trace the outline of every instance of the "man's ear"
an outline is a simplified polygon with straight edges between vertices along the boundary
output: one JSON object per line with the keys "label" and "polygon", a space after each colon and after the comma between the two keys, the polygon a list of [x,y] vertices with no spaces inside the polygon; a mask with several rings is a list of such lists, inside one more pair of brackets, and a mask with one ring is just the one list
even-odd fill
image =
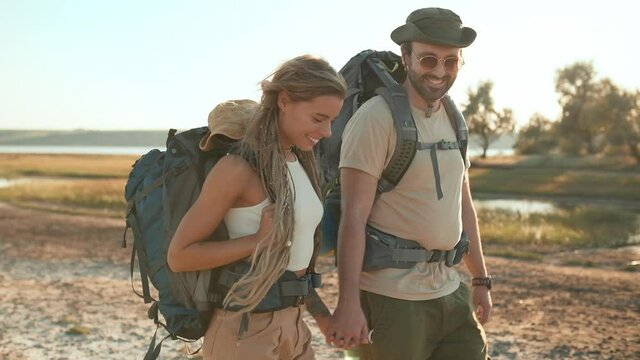
{"label": "man's ear", "polygon": [[411,60],[407,58],[410,54],[401,52],[401,64],[406,71],[407,67],[407,62]]}

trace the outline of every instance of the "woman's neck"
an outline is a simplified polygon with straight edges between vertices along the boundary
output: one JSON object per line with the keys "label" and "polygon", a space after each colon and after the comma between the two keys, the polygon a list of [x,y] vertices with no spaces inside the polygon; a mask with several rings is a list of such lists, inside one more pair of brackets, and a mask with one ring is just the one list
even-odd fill
{"label": "woman's neck", "polygon": [[293,150],[293,146],[290,146],[290,147],[282,149],[282,151],[284,155],[285,160],[288,162],[293,162],[297,161],[297,157]]}

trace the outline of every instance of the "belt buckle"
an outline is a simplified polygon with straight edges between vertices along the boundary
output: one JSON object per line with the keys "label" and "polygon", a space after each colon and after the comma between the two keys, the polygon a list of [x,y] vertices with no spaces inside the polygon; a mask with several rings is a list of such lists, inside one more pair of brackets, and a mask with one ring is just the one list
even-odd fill
{"label": "belt buckle", "polygon": [[431,256],[429,258],[427,262],[438,262],[442,260],[444,252],[440,250],[428,250],[431,252]]}
{"label": "belt buckle", "polygon": [[[294,307],[298,307],[304,303],[306,295],[299,295],[297,296],[296,296],[294,301],[293,304]],[[308,286],[310,286],[311,279],[310,278],[308,274],[305,275],[297,279],[299,281],[304,283]]]}
{"label": "belt buckle", "polygon": [[425,258],[425,262],[429,263],[433,257],[435,253],[435,252],[431,250],[425,249],[426,254]]}

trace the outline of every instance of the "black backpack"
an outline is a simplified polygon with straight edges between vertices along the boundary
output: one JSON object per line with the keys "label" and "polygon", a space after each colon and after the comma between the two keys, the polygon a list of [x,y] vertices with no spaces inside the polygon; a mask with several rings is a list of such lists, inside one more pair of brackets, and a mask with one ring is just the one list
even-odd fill
{"label": "black backpack", "polygon": [[[233,143],[219,139],[212,151],[204,152],[198,146],[201,139],[209,133],[207,127],[200,127],[176,134],[176,129],[170,130],[166,144],[166,151],[153,149],[133,163],[125,188],[125,198],[127,202],[126,227],[122,245],[126,248],[126,229],[131,228],[134,236],[131,261],[131,279],[134,292],[151,305],[147,315],[158,325],[144,360],[156,359],[160,353],[162,342],[169,337],[186,341],[194,341],[203,336],[207,329],[216,301],[216,281],[221,268],[201,271],[173,273],[167,265],[167,252],[170,242],[181,219],[197,198],[208,172],[222,156],[227,153]],[[223,222],[208,240],[215,241],[229,239]],[[133,286],[133,279],[136,256],[141,282],[142,294]],[[163,327],[169,334],[156,347],[156,336],[159,327]],[[153,297],[149,283],[157,290],[158,298]]]}
{"label": "black backpack", "polygon": [[[383,97],[391,111],[397,136],[396,147],[388,165],[383,172],[377,186],[377,193],[390,191],[398,184],[409,167],[419,147],[433,151],[437,149],[450,150],[454,147],[460,150],[462,157],[466,159],[468,136],[468,129],[463,116],[447,94],[441,100],[455,132],[457,140],[456,144],[445,142],[430,144],[422,144],[418,142],[417,131],[406,94],[400,84],[404,82],[406,75],[400,56],[392,52],[384,51],[364,50],[350,59],[340,71],[347,83],[347,95],[340,113],[332,125],[332,137],[321,140],[316,151],[316,156],[320,170],[320,176],[325,196],[322,224],[322,243],[321,254],[329,254],[336,248],[340,214],[339,164],[342,135],[346,125],[358,108],[372,97],[379,95]],[[439,176],[436,171],[436,182],[439,183]]]}

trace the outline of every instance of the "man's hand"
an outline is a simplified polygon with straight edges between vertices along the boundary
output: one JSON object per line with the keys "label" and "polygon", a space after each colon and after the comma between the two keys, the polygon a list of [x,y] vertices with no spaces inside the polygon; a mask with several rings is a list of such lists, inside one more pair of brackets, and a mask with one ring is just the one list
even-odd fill
{"label": "man's hand", "polygon": [[492,302],[490,292],[488,288],[484,286],[472,286],[472,303],[475,309],[475,313],[478,320],[483,326],[489,320],[492,307]]}
{"label": "man's hand", "polygon": [[360,344],[364,344],[368,343],[368,327],[366,319],[362,310],[358,304],[343,306],[339,304],[333,315],[331,322],[325,335],[328,344],[345,349],[349,349]]}

